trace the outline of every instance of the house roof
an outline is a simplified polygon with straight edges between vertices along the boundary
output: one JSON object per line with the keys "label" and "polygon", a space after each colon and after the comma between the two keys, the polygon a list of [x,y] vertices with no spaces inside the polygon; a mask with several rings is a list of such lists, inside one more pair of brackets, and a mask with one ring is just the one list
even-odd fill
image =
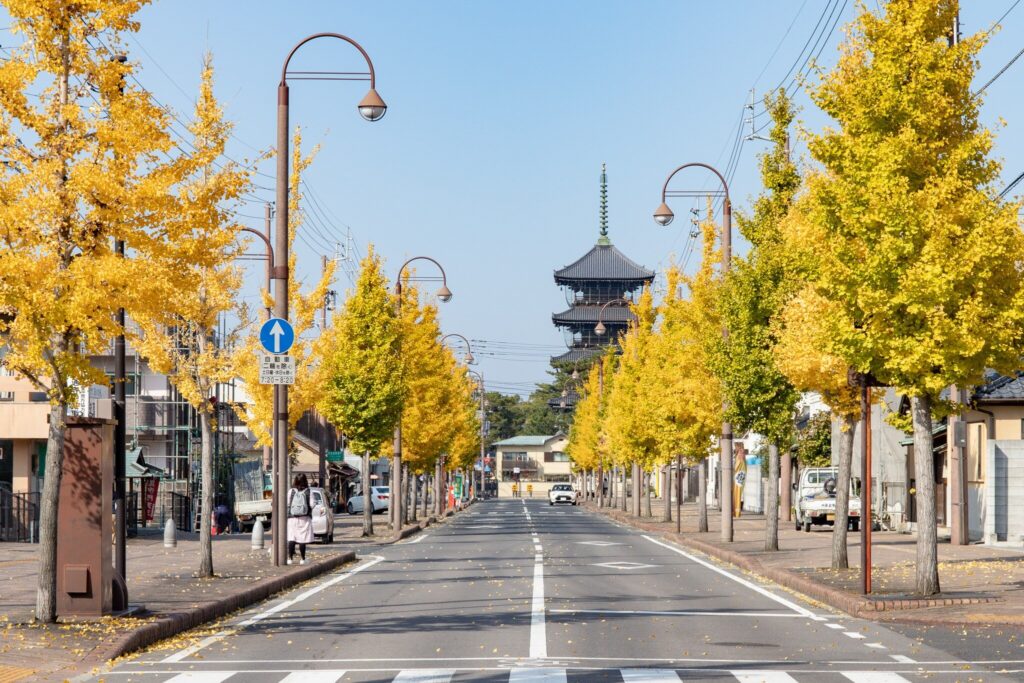
{"label": "house roof", "polygon": [[494,442],[492,446],[543,446],[549,441],[554,439],[559,435],[518,435],[500,441]]}
{"label": "house roof", "polygon": [[142,446],[131,449],[126,449],[125,454],[125,475],[128,477],[159,477],[165,474],[164,470],[148,463],[144,459]]}
{"label": "house roof", "polygon": [[554,273],[554,280],[559,284],[588,280],[611,280],[635,282],[652,282],[654,277],[654,272],[634,262],[612,245],[599,243],[577,260]]}
{"label": "house roof", "polygon": [[986,372],[985,378],[986,383],[976,388],[973,396],[976,401],[990,403],[1008,401],[1013,402],[1024,401],[1024,373],[1020,372],[1015,373],[1011,376],[1006,376],[991,370]]}

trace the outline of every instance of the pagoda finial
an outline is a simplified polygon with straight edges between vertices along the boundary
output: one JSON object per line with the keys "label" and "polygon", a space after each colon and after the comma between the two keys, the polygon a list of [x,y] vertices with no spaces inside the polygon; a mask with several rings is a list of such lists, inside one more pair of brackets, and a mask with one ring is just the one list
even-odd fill
{"label": "pagoda finial", "polygon": [[600,221],[600,236],[598,240],[598,245],[610,245],[611,243],[608,237],[608,222],[607,199],[607,185],[606,164],[602,162],[602,169],[600,183],[600,209],[599,213]]}

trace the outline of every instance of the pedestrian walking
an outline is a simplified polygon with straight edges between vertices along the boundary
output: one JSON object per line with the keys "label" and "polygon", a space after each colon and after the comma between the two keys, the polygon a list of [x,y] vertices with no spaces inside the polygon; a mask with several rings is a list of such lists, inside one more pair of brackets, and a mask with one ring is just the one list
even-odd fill
{"label": "pedestrian walking", "polygon": [[312,525],[312,511],[307,477],[303,474],[297,474],[293,481],[293,485],[288,494],[288,519],[287,524],[288,558],[287,563],[292,565],[297,545],[299,552],[301,565],[306,563],[306,545],[314,540]]}

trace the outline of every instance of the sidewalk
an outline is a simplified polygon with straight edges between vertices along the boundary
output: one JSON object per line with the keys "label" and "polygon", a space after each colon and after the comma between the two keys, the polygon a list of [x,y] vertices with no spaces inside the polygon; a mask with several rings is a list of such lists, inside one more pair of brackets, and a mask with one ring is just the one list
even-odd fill
{"label": "sidewalk", "polygon": [[981,545],[956,546],[939,542],[940,595],[924,599],[913,594],[916,536],[878,531],[872,533],[873,595],[866,597],[861,594],[860,563],[860,532],[848,533],[849,570],[831,570],[832,528],[815,526],[810,533],[795,530],[792,522],[779,521],[779,552],[764,551],[764,516],[747,514],[734,521],[734,543],[720,541],[720,511],[708,510],[709,533],[697,533],[697,512],[695,503],[683,504],[682,534],[675,534],[676,522],[661,522],[662,502],[652,501],[653,518],[636,518],[619,510],[599,509],[593,501],[586,502],[587,507],[623,523],[655,533],[756,574],[856,616],[873,619],[933,624],[963,625],[967,623],[1024,626],[1024,552]]}
{"label": "sidewalk", "polygon": [[[145,608],[140,616],[119,618],[111,617],[85,623],[33,624],[37,580],[38,544],[0,543],[0,682],[15,681],[22,679],[60,681],[85,672],[112,658],[218,618],[355,560],[354,548],[396,541],[387,525],[387,515],[374,516],[375,537],[361,538],[362,516],[341,514],[335,519],[335,543],[329,546],[314,544],[307,546],[307,565],[273,566],[267,549],[273,547],[270,533],[265,536],[265,550],[252,550],[250,534],[236,534],[213,537],[215,579],[198,579],[192,576],[198,565],[198,534],[178,532],[176,548],[163,548],[163,529],[140,529],[139,537],[128,540],[126,557],[130,605]],[[430,523],[422,520],[404,528],[398,538],[408,537]]]}

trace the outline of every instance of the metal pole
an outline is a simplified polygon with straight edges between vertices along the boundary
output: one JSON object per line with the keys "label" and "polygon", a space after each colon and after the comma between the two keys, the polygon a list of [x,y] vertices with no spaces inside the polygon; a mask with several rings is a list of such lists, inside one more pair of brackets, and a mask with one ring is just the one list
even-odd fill
{"label": "metal pole", "polygon": [[[402,420],[400,412],[395,428],[393,438],[393,454],[390,488],[390,498],[393,504],[389,506],[389,517],[393,531],[397,534],[401,528],[402,487],[401,476],[402,437]],[[402,277],[403,265],[396,277],[395,289],[396,301],[396,315],[401,325],[402,292]]]}
{"label": "metal pole", "polygon": [[[283,78],[278,87],[277,112],[277,131],[276,224],[273,279],[274,283],[274,316],[288,320],[289,250],[289,228],[288,224],[289,202],[289,88]],[[288,390],[286,385],[277,385],[273,421],[275,426],[274,443],[274,458],[276,465],[273,493],[273,508],[272,515],[277,527],[274,534],[274,564],[279,567],[285,564],[287,549],[284,519],[287,505],[288,443]]]}
{"label": "metal pole", "polygon": [[478,498],[483,498],[483,494],[485,481],[484,469],[485,465],[485,426],[486,418],[485,407],[484,382],[482,372],[479,374],[480,412],[481,416],[480,421],[480,487],[478,491]]}
{"label": "metal pole", "polygon": [[[603,461],[599,459],[598,474],[599,481],[598,502],[598,507],[602,509],[605,505],[604,484],[604,474]],[[598,410],[600,410],[600,404],[603,398],[603,385],[604,381],[603,362],[603,357],[599,357],[597,361],[598,365]]]}
{"label": "metal pole", "polygon": [[[726,542],[733,542],[733,442],[732,424],[728,421],[723,421],[721,440],[721,466],[722,472],[721,499],[721,539]],[[723,207],[722,262],[722,269],[724,273],[728,273],[731,266],[731,204],[727,195]],[[728,329],[723,325],[722,336],[728,338]]]}
{"label": "metal pole", "polygon": [[862,380],[860,404],[861,410],[861,517],[861,565],[862,593],[867,594],[871,593],[871,497],[871,435],[870,390],[866,376]]}
{"label": "metal pole", "polygon": [[[328,488],[326,484],[326,473],[327,425],[325,417],[317,409],[316,413],[318,426],[318,474],[320,487],[324,489],[326,495]],[[325,334],[327,329],[329,294],[324,297],[321,309],[321,334]],[[326,275],[328,261],[327,256],[323,254],[322,259],[322,272]]]}
{"label": "metal pole", "polygon": [[[126,361],[125,337],[123,331],[126,322],[125,309],[119,308],[116,318],[122,332],[115,337],[114,348],[114,418],[116,422],[114,429],[114,473],[115,538],[114,559],[115,570],[122,579],[126,579],[126,497],[125,493],[126,475]],[[123,240],[116,240],[115,249],[118,256],[123,259],[125,255],[125,244]]]}
{"label": "metal pole", "polygon": [[[265,205],[264,228],[264,233],[268,247],[271,243],[272,235],[271,227],[272,215],[272,204],[268,201]],[[266,279],[265,288],[268,295],[272,292],[273,255],[268,252],[267,258]],[[270,446],[265,445],[263,448],[263,461],[264,469],[273,472],[274,468],[272,457],[272,450]],[[271,307],[267,307],[263,310],[265,314],[264,321],[269,320],[272,315]],[[272,414],[276,412],[276,407],[272,405]],[[273,435],[273,426],[271,426],[271,432]],[[271,532],[273,533],[273,520]]]}

